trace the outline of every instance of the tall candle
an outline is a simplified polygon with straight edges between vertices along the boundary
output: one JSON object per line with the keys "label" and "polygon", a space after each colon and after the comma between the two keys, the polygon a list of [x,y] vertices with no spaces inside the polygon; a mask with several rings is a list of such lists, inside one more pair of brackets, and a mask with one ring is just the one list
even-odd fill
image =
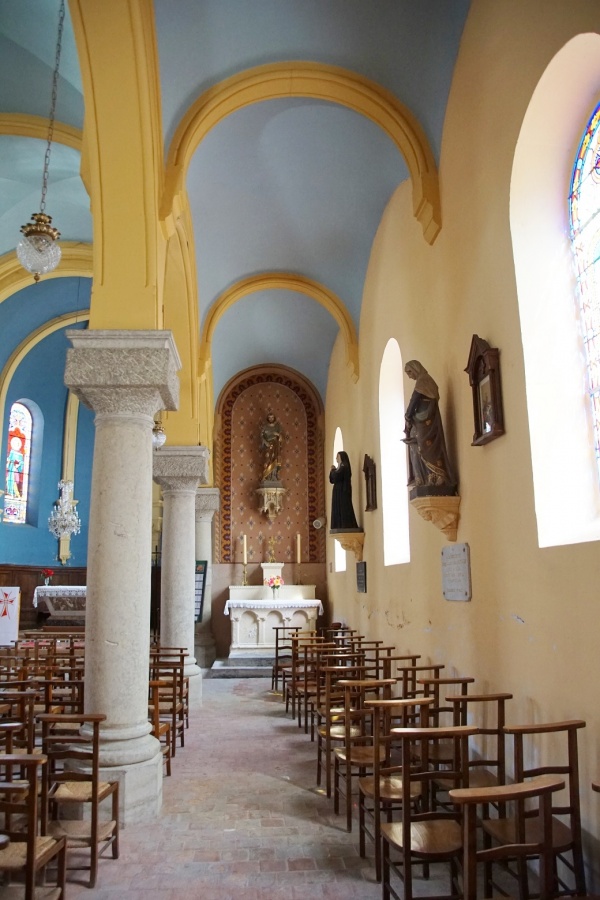
{"label": "tall candle", "polygon": [[297,532],[296,539],[296,563],[299,564],[301,563],[301,534]]}
{"label": "tall candle", "polygon": [[243,564],[246,565],[247,563],[247,538],[245,533],[242,537],[243,537]]}

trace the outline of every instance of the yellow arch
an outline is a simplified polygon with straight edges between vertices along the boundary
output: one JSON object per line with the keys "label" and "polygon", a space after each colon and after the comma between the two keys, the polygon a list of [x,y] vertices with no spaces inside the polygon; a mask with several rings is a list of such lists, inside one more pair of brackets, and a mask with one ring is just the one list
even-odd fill
{"label": "yellow arch", "polygon": [[0,374],[0,433],[1,425],[4,421],[4,414],[6,397],[10,383],[15,372],[21,362],[25,357],[42,339],[60,329],[80,322],[89,319],[89,309],[61,315],[45,323],[26,337],[14,350]]}
{"label": "yellow arch", "polygon": [[213,127],[230,114],[251,104],[273,99],[291,97],[309,97],[341,104],[367,117],[382,129],[398,147],[408,166],[413,188],[413,212],[423,228],[425,239],[432,245],[441,227],[441,216],[437,167],[427,139],[420,125],[409,109],[399,102],[394,95],[374,82],[346,69],[309,62],[296,61],[259,66],[225,79],[203,93],[190,108],[181,121],[174,135],[167,159],[165,187],[160,218],[167,219],[174,211],[184,190],[185,178],[192,156],[202,140]]}
{"label": "yellow arch", "polygon": [[[48,120],[42,117],[23,114],[0,113],[0,135],[19,136],[47,140],[48,132]],[[70,147],[81,153],[83,140],[81,130],[61,122],[55,122],[52,140]]]}
{"label": "yellow arch", "polygon": [[[44,279],[67,277],[92,277],[92,245],[88,243],[61,241],[60,245],[62,252],[61,261],[58,268],[44,277]],[[32,284],[33,276],[23,268],[19,262],[15,250],[0,257],[0,303],[16,292]]]}
{"label": "yellow arch", "polygon": [[353,381],[358,381],[359,369],[358,344],[355,326],[343,302],[332,292],[319,282],[294,273],[267,272],[252,276],[237,282],[225,291],[216,301],[208,312],[202,331],[200,350],[200,375],[206,375],[211,361],[211,345],[217,323],[226,311],[239,300],[256,291],[277,289],[294,291],[310,297],[320,304],[333,316],[341,331],[345,342],[347,363],[352,372]]}

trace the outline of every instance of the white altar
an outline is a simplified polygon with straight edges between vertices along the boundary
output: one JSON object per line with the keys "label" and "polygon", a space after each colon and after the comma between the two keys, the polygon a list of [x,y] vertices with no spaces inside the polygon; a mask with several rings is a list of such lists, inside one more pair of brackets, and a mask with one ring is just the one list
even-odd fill
{"label": "white altar", "polygon": [[[228,599],[223,612],[231,618],[231,643],[229,657],[272,656],[275,649],[275,637],[274,626],[297,626],[306,631],[315,629],[317,616],[323,613],[321,601],[315,598],[315,585],[283,585],[276,590],[274,596],[271,588],[264,584],[260,585],[230,586]],[[283,564],[277,563],[264,563],[262,566],[265,579],[274,574],[280,574]]]}
{"label": "white altar", "polygon": [[86,591],[86,586],[41,585],[35,588],[33,598],[33,605],[36,609],[39,602],[43,601],[50,614],[50,624],[59,624],[64,623],[85,625]]}

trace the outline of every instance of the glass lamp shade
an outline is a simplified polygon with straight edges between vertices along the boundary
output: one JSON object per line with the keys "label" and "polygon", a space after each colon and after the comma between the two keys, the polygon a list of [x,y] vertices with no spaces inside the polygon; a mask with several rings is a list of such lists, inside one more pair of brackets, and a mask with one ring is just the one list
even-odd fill
{"label": "glass lamp shade", "polygon": [[152,430],[152,445],[155,450],[159,449],[163,446],[166,441],[166,434],[161,424],[158,421],[154,426]]}
{"label": "glass lamp shade", "polygon": [[33,222],[21,227],[23,237],[18,244],[16,250],[18,258],[23,268],[32,273],[35,281],[39,281],[40,276],[54,270],[59,264],[61,257],[61,250],[57,240],[61,234],[51,226],[52,218],[42,213],[32,214]]}

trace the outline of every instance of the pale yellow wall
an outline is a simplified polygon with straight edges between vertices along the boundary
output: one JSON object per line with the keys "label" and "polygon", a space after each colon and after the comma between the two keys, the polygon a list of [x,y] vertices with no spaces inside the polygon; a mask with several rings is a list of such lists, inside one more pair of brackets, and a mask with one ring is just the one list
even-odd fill
{"label": "pale yellow wall", "polygon": [[[393,641],[398,647],[446,664],[447,670],[477,677],[477,689],[513,691],[508,720],[515,723],[583,718],[587,721],[580,752],[584,825],[588,863],[600,856],[600,800],[590,792],[590,780],[600,778],[598,735],[600,729],[598,619],[600,548],[592,543],[540,550],[537,544],[522,351],[509,219],[509,189],[515,146],[528,101],[546,66],[563,44],[580,31],[600,31],[600,3],[557,0],[474,0],[464,34],[446,118],[440,168],[443,229],[432,247],[426,244],[411,214],[410,185],[401,185],[387,207],[374,244],[365,289],[359,338],[360,380],[350,383],[339,338],[332,357],[326,407],[326,460],[338,425],[353,465],[355,509],[364,529],[369,593],[356,594],[353,559],[346,573],[328,574],[332,617],[346,620],[369,636]],[[418,358],[438,381],[449,449],[458,466],[462,502],[458,541],[470,544],[473,592],[471,603],[445,602],[441,593],[440,550],[447,544],[441,533],[410,509],[411,563],[383,569],[381,510],[366,514],[362,460],[366,452],[379,462],[377,389],[381,356],[390,336],[397,339],[404,359]],[[473,332],[500,348],[507,435],[484,447],[471,447],[473,428],[471,393],[465,368]],[[333,559],[333,541],[328,537],[328,560]],[[568,478],[568,472],[556,472],[557,479]]]}

